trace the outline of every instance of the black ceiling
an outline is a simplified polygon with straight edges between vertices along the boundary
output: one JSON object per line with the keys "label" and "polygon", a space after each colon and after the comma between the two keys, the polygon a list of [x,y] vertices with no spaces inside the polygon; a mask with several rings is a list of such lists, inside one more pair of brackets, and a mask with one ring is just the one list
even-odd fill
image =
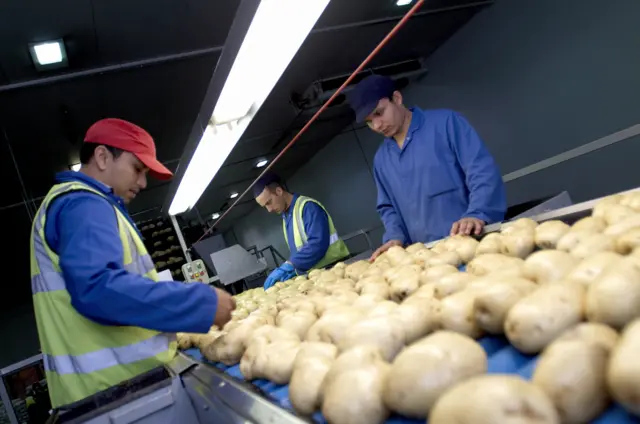
{"label": "black ceiling", "polygon": [[[145,127],[155,137],[159,159],[175,170],[177,166],[240,0],[57,0],[4,1],[0,6],[0,173],[5,188],[0,207],[0,219],[16,223],[12,230],[25,248],[29,230],[29,220],[24,199],[37,206],[52,184],[54,174],[77,162],[80,141],[89,124],[103,117],[121,117]],[[352,72],[409,8],[395,6],[395,0],[333,0],[255,119],[197,205],[201,215],[209,215],[224,208],[230,192],[244,190],[259,172],[254,166],[258,158],[272,159],[311,115],[299,115],[289,100],[292,93],[302,91],[316,80]],[[490,1],[450,0],[428,0],[419,12],[376,57],[371,65],[378,66],[403,60],[427,57]],[[274,168],[286,177],[297,170],[353,119],[347,107],[337,107],[321,117]],[[63,38],[68,51],[69,67],[58,71],[36,72],[29,54],[28,43]],[[155,183],[131,205],[131,212],[143,218],[158,216],[169,186]],[[254,207],[252,200],[244,200],[222,223],[223,230]]]}

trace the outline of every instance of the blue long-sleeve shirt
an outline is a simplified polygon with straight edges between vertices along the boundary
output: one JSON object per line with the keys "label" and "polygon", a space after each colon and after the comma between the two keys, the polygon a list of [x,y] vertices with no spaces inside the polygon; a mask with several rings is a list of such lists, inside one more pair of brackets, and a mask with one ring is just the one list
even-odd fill
{"label": "blue long-sleeve shirt", "polygon": [[104,325],[136,326],[163,332],[207,332],[213,323],[217,304],[217,294],[205,284],[186,284],[178,282],[155,282],[145,277],[127,272],[124,268],[122,243],[119,237],[117,219],[112,207],[117,206],[135,227],[120,198],[113,194],[113,190],[81,172],[62,172],[56,176],[56,182],[80,181],[105,194],[107,199],[86,191],[76,191],[61,195],[49,205],[45,230],[46,240],[52,250],[59,255],[61,268],[73,307],[83,316]]}
{"label": "blue long-sleeve shirt", "polygon": [[308,202],[303,206],[302,215],[304,226],[307,236],[308,242],[299,249],[296,248],[293,230],[293,221],[292,217],[295,203],[299,199],[299,195],[294,194],[292,203],[288,210],[282,214],[286,227],[288,244],[291,254],[289,260],[298,271],[302,272],[306,272],[319,262],[325,256],[330,244],[330,237],[329,222],[327,214],[319,205],[314,202]]}
{"label": "blue long-sleeve shirt", "polygon": [[477,133],[462,116],[452,110],[423,110],[412,108],[412,120],[402,148],[391,138],[386,138],[374,157],[374,177],[378,190],[377,209],[385,227],[384,241],[399,240],[404,243],[427,242],[443,238],[448,235],[453,223],[464,217],[474,217],[489,223],[502,221],[506,210],[506,195],[499,169]]}

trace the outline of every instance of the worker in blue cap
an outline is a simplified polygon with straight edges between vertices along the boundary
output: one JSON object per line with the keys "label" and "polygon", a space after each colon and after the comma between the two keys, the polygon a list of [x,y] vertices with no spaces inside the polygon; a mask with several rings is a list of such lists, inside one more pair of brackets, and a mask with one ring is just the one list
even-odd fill
{"label": "worker in blue cap", "polygon": [[324,207],[316,200],[287,191],[276,174],[268,172],[253,187],[255,199],[259,205],[271,213],[281,214],[283,221],[283,232],[291,253],[290,259],[276,269],[269,275],[264,284],[265,290],[278,282],[290,279],[311,269],[322,268],[337,262],[349,256],[349,251],[346,245],[339,237],[332,220]]}
{"label": "worker in blue cap", "polygon": [[378,189],[377,208],[385,228],[383,244],[372,256],[372,260],[393,246],[401,246],[418,242],[427,242],[458,234],[480,234],[485,225],[503,220],[506,209],[506,195],[500,172],[493,158],[472,126],[459,114],[451,110],[424,110],[417,108],[407,108],[403,103],[402,94],[396,90],[394,81],[386,76],[372,75],[359,82],[347,95],[349,103],[355,112],[357,122],[365,122],[375,132],[385,137],[374,158],[374,178]]}

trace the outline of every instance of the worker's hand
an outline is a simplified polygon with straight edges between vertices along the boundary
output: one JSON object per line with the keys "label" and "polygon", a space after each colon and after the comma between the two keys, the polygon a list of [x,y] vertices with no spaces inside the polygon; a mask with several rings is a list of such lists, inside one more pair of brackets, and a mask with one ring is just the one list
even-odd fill
{"label": "worker's hand", "polygon": [[265,281],[264,286],[264,291],[271,287],[278,282],[285,281],[295,276],[296,274],[294,266],[290,262],[286,262],[273,271],[272,271]]}
{"label": "worker's hand", "polygon": [[450,235],[452,236],[460,234],[461,235],[480,235],[486,223],[478,218],[468,217],[467,218],[463,218],[453,224],[451,230]]}
{"label": "worker's hand", "polygon": [[217,288],[214,289],[217,295],[217,303],[216,312],[214,320],[214,324],[220,328],[222,328],[226,323],[230,321],[231,317],[231,313],[236,307],[235,301],[231,295],[225,291]]}
{"label": "worker's hand", "polygon": [[398,240],[390,240],[375,251],[370,258],[369,261],[372,262],[379,256],[391,248],[391,247],[398,246],[402,247],[403,245],[402,241]]}

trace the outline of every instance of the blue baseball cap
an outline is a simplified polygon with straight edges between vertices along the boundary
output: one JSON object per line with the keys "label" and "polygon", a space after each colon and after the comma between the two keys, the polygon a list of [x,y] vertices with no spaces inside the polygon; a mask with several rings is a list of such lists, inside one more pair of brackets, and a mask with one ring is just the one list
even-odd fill
{"label": "blue baseball cap", "polygon": [[280,177],[276,174],[269,171],[267,171],[256,183],[253,187],[253,191],[254,197],[258,197],[269,184],[275,183],[282,184]]}
{"label": "blue baseball cap", "polygon": [[379,101],[386,97],[391,97],[395,90],[395,82],[389,77],[378,75],[371,75],[359,82],[351,91],[347,93],[347,100],[351,107],[355,111],[356,117],[356,121],[360,123],[365,121],[366,117],[374,111]]}

